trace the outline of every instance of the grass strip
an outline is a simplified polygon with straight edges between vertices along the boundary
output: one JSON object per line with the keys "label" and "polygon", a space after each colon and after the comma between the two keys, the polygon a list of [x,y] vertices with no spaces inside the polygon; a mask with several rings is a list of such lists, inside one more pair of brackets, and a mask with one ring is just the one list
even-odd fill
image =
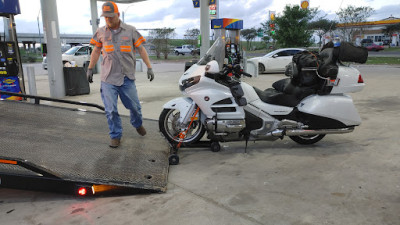
{"label": "grass strip", "polygon": [[387,65],[395,65],[400,64],[400,57],[368,57],[366,64],[373,64],[382,65],[380,64]]}

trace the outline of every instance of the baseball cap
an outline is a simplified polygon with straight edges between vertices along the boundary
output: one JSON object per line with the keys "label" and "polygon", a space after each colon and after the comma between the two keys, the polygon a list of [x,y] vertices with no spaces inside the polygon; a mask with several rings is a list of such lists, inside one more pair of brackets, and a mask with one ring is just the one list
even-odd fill
{"label": "baseball cap", "polygon": [[108,1],[102,5],[102,12],[101,16],[108,17],[113,17],[117,15],[119,13],[117,5],[114,2]]}

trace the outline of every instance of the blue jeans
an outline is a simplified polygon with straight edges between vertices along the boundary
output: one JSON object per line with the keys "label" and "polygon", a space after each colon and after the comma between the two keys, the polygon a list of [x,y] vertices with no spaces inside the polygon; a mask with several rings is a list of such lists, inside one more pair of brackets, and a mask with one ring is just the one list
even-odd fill
{"label": "blue jeans", "polygon": [[120,86],[112,85],[101,81],[101,96],[104,106],[110,132],[109,131],[110,138],[114,139],[116,138],[120,139],[122,136],[122,128],[121,121],[117,108],[118,95],[126,109],[130,109],[130,122],[136,129],[142,125],[142,119],[141,106],[139,101],[137,92],[135,82],[126,77],[125,76],[124,83]]}

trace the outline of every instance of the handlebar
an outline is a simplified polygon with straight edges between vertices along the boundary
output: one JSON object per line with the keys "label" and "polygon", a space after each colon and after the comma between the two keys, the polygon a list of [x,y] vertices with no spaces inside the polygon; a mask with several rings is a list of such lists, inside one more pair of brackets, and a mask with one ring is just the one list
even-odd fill
{"label": "handlebar", "polygon": [[247,77],[252,77],[252,75],[248,73],[242,71],[242,74]]}
{"label": "handlebar", "polygon": [[223,71],[220,72],[218,76],[220,78],[224,78],[229,77],[229,74],[232,73],[235,77],[239,79],[241,76],[242,75],[248,77],[252,77],[252,75],[243,71],[240,66],[241,65],[235,64],[237,65],[233,66],[229,64],[229,65],[226,66]]}

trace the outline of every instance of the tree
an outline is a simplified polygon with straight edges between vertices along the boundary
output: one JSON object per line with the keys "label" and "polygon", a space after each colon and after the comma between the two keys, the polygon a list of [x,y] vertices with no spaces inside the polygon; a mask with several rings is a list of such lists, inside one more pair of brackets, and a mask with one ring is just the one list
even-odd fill
{"label": "tree", "polygon": [[313,21],[308,24],[308,29],[313,30],[320,39],[319,43],[320,45],[323,44],[322,41],[322,37],[327,33],[333,29],[331,28],[335,28],[337,23],[336,21],[320,18],[319,20]]}
{"label": "tree", "polygon": [[365,22],[368,17],[372,15],[374,11],[371,7],[366,6],[368,7],[363,6],[357,7],[351,5],[344,9],[340,9],[339,12],[336,12],[337,16],[338,14],[339,22],[342,24],[338,24],[339,28],[341,31],[343,35],[345,41],[352,41],[354,32],[355,32],[361,29],[354,26],[356,23]]}
{"label": "tree", "polygon": [[282,16],[276,17],[275,22],[275,28],[276,32],[273,38],[276,39],[278,45],[285,47],[306,47],[311,45],[311,40],[312,32],[308,29],[308,21],[317,13],[317,9],[302,9],[297,5],[294,6],[286,5]]}
{"label": "tree", "polygon": [[155,45],[155,48],[157,59],[160,59],[160,56],[162,52],[164,56],[164,60],[168,58],[168,54],[170,51],[168,43],[171,38],[175,35],[175,28],[169,28],[163,27],[165,28],[158,28],[154,29],[149,32],[149,36],[151,37],[151,43]]}
{"label": "tree", "polygon": [[[383,29],[384,34],[389,35],[387,36],[392,37],[394,33],[400,31],[400,23],[396,23],[396,24],[387,25],[385,29]],[[391,45],[391,44],[390,42],[389,45],[389,49]]]}
{"label": "tree", "polygon": [[184,35],[184,37],[187,41],[187,44],[191,44],[191,45],[195,46],[197,45],[197,41],[198,37],[200,34],[200,30],[196,28],[192,29],[187,29]]}
{"label": "tree", "polygon": [[247,44],[247,49],[250,49],[251,47],[251,41],[255,39],[257,36],[257,31],[254,27],[249,29],[244,29],[240,32],[242,37],[243,36],[246,40]]}

